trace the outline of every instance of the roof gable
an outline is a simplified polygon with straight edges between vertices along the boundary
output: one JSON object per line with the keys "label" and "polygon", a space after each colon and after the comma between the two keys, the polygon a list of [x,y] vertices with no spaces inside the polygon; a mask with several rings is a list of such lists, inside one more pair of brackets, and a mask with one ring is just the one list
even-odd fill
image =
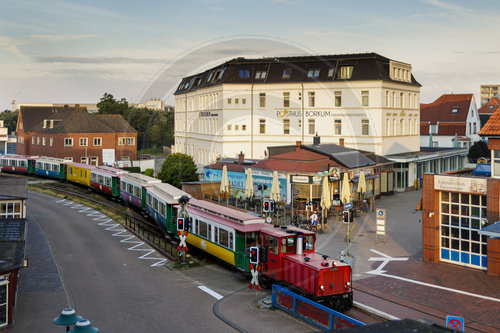
{"label": "roof gable", "polygon": [[499,107],[500,109],[500,99],[496,97],[492,97],[487,103],[479,108],[478,111],[481,114],[493,114]]}
{"label": "roof gable", "polygon": [[428,104],[420,104],[420,122],[430,122],[434,124],[437,122],[463,122],[465,124],[471,104],[473,101],[473,94],[444,94],[435,101]]}
{"label": "roof gable", "polygon": [[483,127],[479,133],[479,135],[486,136],[499,136],[500,134],[500,108],[498,108],[489,119]]}

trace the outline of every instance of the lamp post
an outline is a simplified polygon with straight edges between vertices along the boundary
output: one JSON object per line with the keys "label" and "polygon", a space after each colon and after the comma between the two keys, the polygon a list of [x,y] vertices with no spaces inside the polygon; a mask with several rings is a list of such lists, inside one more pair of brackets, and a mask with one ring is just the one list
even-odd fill
{"label": "lamp post", "polygon": [[80,316],[76,315],[76,311],[72,308],[66,308],[61,311],[61,312],[60,316],[54,319],[53,318],[53,323],[57,325],[66,326],[66,332],[68,332],[70,328],[70,326],[76,324],[78,321],[84,319]]}

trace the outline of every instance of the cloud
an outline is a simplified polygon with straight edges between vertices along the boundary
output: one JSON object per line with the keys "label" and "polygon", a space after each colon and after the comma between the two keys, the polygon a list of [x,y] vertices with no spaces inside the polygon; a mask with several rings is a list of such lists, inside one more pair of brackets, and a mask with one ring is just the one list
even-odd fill
{"label": "cloud", "polygon": [[170,59],[156,58],[146,58],[124,57],[91,57],[69,56],[35,56],[35,60],[41,63],[65,63],[88,64],[106,64],[125,63],[154,64],[161,63],[167,63]]}
{"label": "cloud", "polygon": [[28,44],[28,42],[23,40],[13,38],[4,36],[0,36],[0,48],[7,50],[14,54],[19,56],[23,56],[24,55],[18,48],[18,46]]}
{"label": "cloud", "polygon": [[31,35],[28,37],[32,40],[42,41],[53,42],[57,42],[69,40],[77,40],[89,38],[94,38],[98,37],[98,35],[92,34],[55,34],[51,35],[47,34],[34,34],[36,35]]}

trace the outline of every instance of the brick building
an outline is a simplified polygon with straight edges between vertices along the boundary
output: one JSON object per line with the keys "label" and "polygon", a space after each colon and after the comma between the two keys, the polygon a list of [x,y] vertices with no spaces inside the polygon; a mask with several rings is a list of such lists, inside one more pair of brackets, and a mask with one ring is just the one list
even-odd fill
{"label": "brick building", "polygon": [[73,161],[97,165],[112,164],[116,161],[132,161],[137,159],[137,132],[121,115],[111,114],[89,114],[85,108],[76,107],[28,106],[20,106],[17,128],[17,154],[47,156],[68,159]]}
{"label": "brick building", "polygon": [[499,220],[500,215],[500,108],[491,117],[479,133],[479,135],[488,137],[488,146],[491,150],[491,165],[482,165],[491,170],[491,174],[481,175],[479,166],[473,172],[457,174],[439,175],[424,175],[423,194],[423,212],[422,216],[423,232],[423,259],[432,262],[440,261],[487,270],[489,275],[500,276],[500,233],[496,231],[484,231],[485,228],[494,229],[493,225]]}

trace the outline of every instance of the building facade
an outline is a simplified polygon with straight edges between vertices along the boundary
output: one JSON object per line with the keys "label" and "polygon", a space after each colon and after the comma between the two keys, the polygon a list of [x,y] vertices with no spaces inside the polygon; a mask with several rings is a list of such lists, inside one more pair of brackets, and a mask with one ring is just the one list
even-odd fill
{"label": "building facade", "polygon": [[101,165],[105,164],[112,165],[118,161],[133,161],[137,159],[137,131],[130,126],[120,115],[108,114],[104,115],[90,114],[83,108],[76,108],[64,107],[60,108],[48,107],[21,107],[17,127],[17,150],[19,154],[47,156],[66,159],[81,163],[87,163],[95,165]]}
{"label": "building facade", "polygon": [[342,138],[346,147],[370,151],[379,155],[385,155],[419,150],[420,121],[419,106],[420,85],[412,76],[411,65],[391,60],[374,53],[367,54],[341,55],[318,57],[293,57],[266,59],[251,59],[237,58],[206,71],[183,79],[175,94],[175,138],[174,151],[190,154],[198,165],[213,163],[219,157],[236,157],[241,151],[250,158],[265,158],[269,146],[294,144],[297,140],[311,145],[315,134],[321,136],[322,142],[338,144]]}
{"label": "building facade", "polygon": [[15,154],[16,152],[16,140],[15,136],[13,136],[9,135],[7,127],[4,127],[4,121],[0,119],[0,155],[5,154]]}
{"label": "building facade", "polygon": [[420,146],[425,147],[462,147],[469,148],[472,144],[480,139],[478,134],[481,127],[481,122],[473,94],[444,94],[435,101],[428,104],[421,104],[420,110]]}
{"label": "building facade", "polygon": [[481,105],[485,105],[492,97],[498,97],[499,95],[500,85],[496,84],[497,85],[494,84],[490,85],[481,85],[480,87]]}

